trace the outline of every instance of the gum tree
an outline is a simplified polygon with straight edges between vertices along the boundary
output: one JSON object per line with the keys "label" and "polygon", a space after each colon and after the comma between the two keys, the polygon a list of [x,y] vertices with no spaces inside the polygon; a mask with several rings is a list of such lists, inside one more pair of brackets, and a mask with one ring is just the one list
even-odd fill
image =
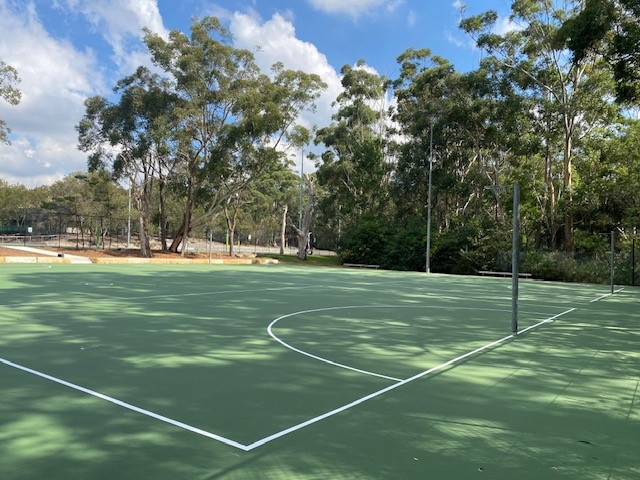
{"label": "gum tree", "polygon": [[280,161],[282,154],[279,148],[286,131],[294,124],[301,111],[312,107],[324,85],[318,76],[284,69],[281,65],[275,64],[270,76],[260,73],[251,52],[233,47],[229,33],[215,17],[207,17],[192,24],[189,37],[180,31],[172,31],[167,40],[148,31],[144,38],[154,63],[162,69],[172,85],[172,89],[182,102],[176,113],[179,118],[175,131],[174,152],[177,167],[173,185],[183,199],[183,221],[169,250],[177,252],[181,245],[184,254],[190,233],[196,226],[205,225],[221,212],[231,199],[239,197],[244,189],[272,163]]}
{"label": "gum tree", "polygon": [[[20,101],[21,97],[21,93],[16,86],[20,81],[16,70],[12,67],[1,60],[0,61],[0,97],[12,105],[17,105]],[[11,131],[4,120],[0,119],[0,143],[10,143],[8,139],[8,135]]]}
{"label": "gum tree", "polygon": [[135,74],[121,80],[113,91],[121,97],[115,104],[98,95],[85,101],[86,113],[77,127],[80,150],[89,153],[88,163],[89,171],[108,169],[115,178],[127,178],[138,213],[141,253],[143,257],[151,257],[150,238],[150,221],[153,210],[152,195],[155,181],[163,175],[162,171],[166,168],[166,158],[169,154],[169,126],[174,111],[178,108],[180,100],[170,93],[165,82],[158,76],[149,72],[146,68],[140,67]]}
{"label": "gum tree", "polygon": [[551,180],[555,175],[562,179],[562,188],[557,197],[562,199],[564,207],[564,234],[565,248],[569,253],[574,251],[573,183],[573,165],[577,141],[586,130],[611,114],[605,98],[612,86],[602,74],[602,65],[598,57],[591,54],[580,57],[574,56],[565,48],[560,29],[568,20],[577,16],[583,7],[584,0],[559,1],[555,0],[513,0],[511,7],[510,20],[515,27],[510,31],[502,35],[495,33],[494,28],[498,19],[497,12],[490,10],[479,15],[462,19],[460,26],[476,40],[478,46],[487,52],[505,67],[514,71],[518,86],[523,93],[546,103],[556,117],[562,132],[562,143],[561,147],[562,169],[549,176]]}

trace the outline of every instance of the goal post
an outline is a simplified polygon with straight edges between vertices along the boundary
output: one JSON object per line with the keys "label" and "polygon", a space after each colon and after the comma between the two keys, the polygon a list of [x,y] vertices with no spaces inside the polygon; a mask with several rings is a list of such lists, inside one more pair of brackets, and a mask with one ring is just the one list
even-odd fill
{"label": "goal post", "polygon": [[520,195],[520,188],[519,184],[514,184],[513,189],[513,216],[512,261],[512,307],[511,330],[512,335],[517,335],[518,331],[518,296],[520,261],[520,238],[519,217]]}

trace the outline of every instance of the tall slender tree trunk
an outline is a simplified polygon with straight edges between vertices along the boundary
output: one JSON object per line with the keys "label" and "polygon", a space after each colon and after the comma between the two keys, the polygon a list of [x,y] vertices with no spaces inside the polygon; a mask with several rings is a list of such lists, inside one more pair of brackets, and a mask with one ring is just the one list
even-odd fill
{"label": "tall slender tree trunk", "polygon": [[309,234],[313,218],[315,206],[315,192],[311,177],[306,177],[309,195],[307,204],[304,210],[301,228],[299,228],[291,222],[291,224],[295,231],[298,237],[298,258],[301,260],[307,260],[307,247],[309,238]]}
{"label": "tall slender tree trunk", "polygon": [[288,205],[285,205],[283,209],[281,228],[280,237],[280,255],[284,255],[285,251],[285,242],[286,236],[285,238],[286,228],[286,221],[288,209]]}
{"label": "tall slender tree trunk", "polygon": [[161,177],[159,181],[159,206],[160,228],[160,236],[162,252],[167,250],[167,225],[165,203],[164,195],[165,179]]}
{"label": "tall slender tree trunk", "polygon": [[565,143],[564,148],[564,169],[563,173],[564,185],[564,194],[566,197],[566,204],[564,232],[565,236],[565,250],[572,255],[575,249],[574,232],[574,226],[572,188],[572,155],[573,139],[572,137],[573,123],[572,119],[567,119],[565,123],[566,127]]}
{"label": "tall slender tree trunk", "polygon": [[136,188],[133,195],[138,213],[139,230],[138,235],[140,243],[140,253],[142,257],[147,258],[151,257],[150,238],[149,240],[148,204],[146,196],[147,192],[145,187],[142,187],[141,192]]}
{"label": "tall slender tree trunk", "polygon": [[224,208],[225,217],[229,234],[229,240],[230,244],[229,253],[230,256],[234,256],[235,230],[237,223],[238,213],[239,209],[240,199],[239,194],[234,197],[229,199],[229,203],[232,203],[233,213],[231,216],[229,212],[228,203]]}
{"label": "tall slender tree trunk", "polygon": [[188,250],[188,246],[189,236],[191,225],[191,220],[193,205],[193,191],[191,185],[190,185],[188,190],[187,201],[186,200],[182,236],[182,241],[181,256],[184,257]]}
{"label": "tall slender tree trunk", "polygon": [[177,253],[180,246],[182,245],[181,254],[184,258],[188,245],[188,237],[191,226],[191,219],[193,204],[193,188],[191,182],[189,182],[185,204],[185,208],[182,225],[175,235],[171,245],[168,250],[173,253]]}
{"label": "tall slender tree trunk", "polygon": [[557,251],[557,202],[555,186],[553,181],[552,166],[552,160],[549,146],[547,141],[545,164],[545,180],[547,191],[547,204],[545,210],[548,216],[548,225],[550,237],[550,244],[549,246],[552,251]]}

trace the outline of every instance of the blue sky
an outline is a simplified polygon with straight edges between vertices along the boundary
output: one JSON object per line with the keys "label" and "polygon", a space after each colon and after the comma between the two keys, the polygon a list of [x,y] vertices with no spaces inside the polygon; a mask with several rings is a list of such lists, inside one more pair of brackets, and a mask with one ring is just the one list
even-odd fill
{"label": "blue sky", "polygon": [[[75,126],[82,116],[84,99],[96,94],[107,95],[117,80],[132,72],[137,65],[150,63],[141,42],[141,28],[146,27],[162,35],[173,29],[187,31],[193,17],[217,16],[233,34],[235,46],[256,50],[257,63],[265,70],[276,61],[281,61],[288,67],[320,74],[330,87],[318,103],[317,113],[300,120],[307,126],[328,124],[332,110],[331,103],[340,91],[339,69],[345,64],[354,65],[360,58],[380,74],[395,78],[398,72],[396,57],[408,48],[427,48],[453,62],[457,69],[465,71],[477,67],[479,54],[468,37],[458,30],[460,0],[131,0],[0,0],[0,59],[16,68],[22,80],[23,101],[16,108],[0,101],[0,115],[13,129],[11,146],[0,145],[0,179],[31,186],[49,184],[71,172],[85,169],[85,155],[77,151]],[[468,0],[468,15],[495,8],[501,15],[500,28],[508,28],[509,0]]]}

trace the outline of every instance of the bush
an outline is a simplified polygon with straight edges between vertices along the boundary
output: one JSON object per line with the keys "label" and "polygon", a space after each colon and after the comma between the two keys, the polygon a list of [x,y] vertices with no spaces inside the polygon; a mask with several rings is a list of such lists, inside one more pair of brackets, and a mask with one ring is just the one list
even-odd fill
{"label": "bush", "polygon": [[385,253],[388,242],[388,238],[392,233],[390,226],[385,220],[366,218],[356,225],[347,228],[338,248],[338,254],[344,263],[349,263],[372,264],[381,265],[385,264]]}
{"label": "bush", "polygon": [[389,237],[384,252],[384,259],[380,264],[383,268],[407,271],[424,271],[425,263],[425,257],[426,239],[424,222],[420,219],[414,219],[409,225],[398,229]]}
{"label": "bush", "polygon": [[610,283],[610,271],[609,256],[601,254],[579,255],[574,257],[562,252],[532,251],[523,255],[521,270],[530,273],[537,279],[569,282],[594,283]]}

